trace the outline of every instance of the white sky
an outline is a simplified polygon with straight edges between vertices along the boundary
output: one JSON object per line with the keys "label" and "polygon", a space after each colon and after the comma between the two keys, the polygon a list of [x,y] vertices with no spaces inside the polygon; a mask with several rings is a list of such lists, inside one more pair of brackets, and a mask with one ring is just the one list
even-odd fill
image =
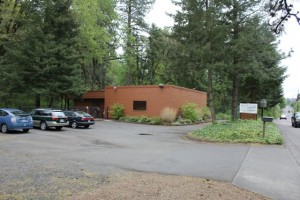
{"label": "white sky", "polygon": [[[294,19],[291,19],[286,25],[286,33],[283,33],[279,38],[281,42],[279,46],[282,52],[288,52],[291,48],[294,51],[291,56],[283,61],[282,65],[287,67],[286,75],[289,77],[283,82],[284,96],[287,98],[296,98],[299,91],[300,94],[300,27]],[[166,15],[166,12],[171,13],[176,13],[176,6],[171,3],[171,0],[156,0],[156,1],[152,9],[145,20],[149,23],[153,23],[162,28],[166,26],[173,26],[173,19]],[[297,4],[294,4],[295,10],[300,11],[300,2],[296,0]]]}

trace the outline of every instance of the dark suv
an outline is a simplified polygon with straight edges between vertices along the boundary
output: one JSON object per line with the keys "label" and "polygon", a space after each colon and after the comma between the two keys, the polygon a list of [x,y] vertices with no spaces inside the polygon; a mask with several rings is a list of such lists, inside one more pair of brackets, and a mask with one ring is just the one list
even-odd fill
{"label": "dark suv", "polygon": [[300,112],[295,112],[292,116],[291,118],[292,126],[296,127],[295,128],[300,126]]}
{"label": "dark suv", "polygon": [[64,111],[46,108],[40,108],[38,109],[34,109],[31,113],[33,120],[33,125],[34,127],[38,127],[42,130],[45,130],[51,127],[55,127],[57,130],[61,130],[62,128],[63,127],[68,125],[69,124],[67,118],[63,112]]}
{"label": "dark suv", "polygon": [[86,128],[87,128],[91,125],[95,124],[94,118],[90,115],[89,114],[82,111],[64,111],[65,115],[68,117],[69,125],[69,126],[73,128],[78,128],[76,127],[82,126]]}

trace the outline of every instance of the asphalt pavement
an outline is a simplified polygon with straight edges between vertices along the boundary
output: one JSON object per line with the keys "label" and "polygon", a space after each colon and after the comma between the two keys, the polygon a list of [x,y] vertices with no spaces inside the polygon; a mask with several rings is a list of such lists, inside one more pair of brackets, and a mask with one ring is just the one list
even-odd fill
{"label": "asphalt pavement", "polygon": [[[134,124],[110,121],[109,120],[99,121],[89,129],[77,129],[65,128],[61,131],[43,131],[36,129],[32,130],[27,134],[8,134],[4,137],[0,135],[0,154],[1,158],[0,167],[0,177],[8,178],[13,177],[17,167],[22,167],[22,163],[30,158],[30,167],[50,163],[54,160],[69,167],[69,172],[74,171],[73,167],[79,164],[81,168],[98,169],[121,169],[198,177],[228,182],[251,191],[268,196],[274,199],[295,200],[300,200],[300,128],[292,128],[289,120],[275,120],[286,141],[285,145],[265,145],[231,144],[203,143],[189,140],[184,137],[187,132],[201,128],[205,124],[189,126],[158,126]],[[17,163],[20,157],[19,163],[12,171],[10,162]]]}

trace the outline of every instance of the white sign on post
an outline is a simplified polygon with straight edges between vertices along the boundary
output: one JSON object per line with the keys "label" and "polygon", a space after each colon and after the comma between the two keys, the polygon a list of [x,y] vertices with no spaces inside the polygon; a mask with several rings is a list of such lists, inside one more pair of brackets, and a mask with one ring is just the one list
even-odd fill
{"label": "white sign on post", "polygon": [[258,105],[253,103],[241,103],[240,106],[240,113],[256,114],[257,114],[257,111]]}

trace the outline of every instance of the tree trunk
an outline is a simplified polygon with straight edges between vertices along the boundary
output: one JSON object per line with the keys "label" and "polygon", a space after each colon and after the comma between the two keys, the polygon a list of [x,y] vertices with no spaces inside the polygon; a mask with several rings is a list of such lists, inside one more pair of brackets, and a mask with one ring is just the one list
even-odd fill
{"label": "tree trunk", "polygon": [[36,94],[35,101],[35,107],[38,108],[41,106],[40,101],[41,103],[40,94]]}
{"label": "tree trunk", "polygon": [[[217,121],[216,120],[214,105],[214,100],[213,87],[213,83],[212,66],[208,65],[209,66],[208,69],[208,103],[211,114],[212,123],[213,122]],[[206,22],[210,21],[209,20],[209,4],[208,0],[205,1],[206,17]],[[206,26],[207,28],[207,25]],[[210,50],[211,52],[211,49]]]}
{"label": "tree trunk", "polygon": [[99,64],[99,89],[104,89],[104,64]]}
{"label": "tree trunk", "polygon": [[64,100],[65,102],[64,96],[62,93],[60,96],[60,100],[61,104],[60,109],[62,109],[63,111],[64,107]]}
{"label": "tree trunk", "polygon": [[97,82],[96,78],[97,80],[96,76],[97,78],[96,71],[98,61],[94,58],[92,60],[92,66],[93,64],[92,68],[93,72],[92,77],[93,82],[92,85],[92,90],[96,89],[95,88],[95,86]]}
{"label": "tree trunk", "polygon": [[[126,45],[127,51],[126,53],[130,60],[131,58],[132,45],[133,46],[131,42],[131,37],[130,39],[132,32],[132,0],[129,0],[128,2],[127,23],[127,29],[128,27],[127,34],[127,43]],[[128,85],[132,84],[132,65],[131,61],[127,61],[128,68],[127,75],[127,83]]]}
{"label": "tree trunk", "polygon": [[237,120],[238,118],[238,92],[239,82],[239,78],[237,74],[235,74],[237,75],[233,77],[232,84],[232,118],[233,120]]}
{"label": "tree trunk", "polygon": [[215,122],[216,120],[214,105],[214,101],[213,88],[213,80],[212,71],[210,68],[208,71],[208,103],[210,110],[211,114],[212,122]]}
{"label": "tree trunk", "polygon": [[51,108],[53,103],[53,97],[51,97],[49,102],[48,107]]}
{"label": "tree trunk", "polygon": [[[238,72],[236,72],[237,67],[239,62],[235,51],[233,57],[233,62],[232,81],[232,118],[233,120],[237,120],[238,118],[238,95],[239,83],[239,79]],[[238,15],[239,11],[238,4],[237,0],[234,0],[233,3],[233,14],[232,18],[233,28],[233,38],[235,42],[239,37],[239,30]]]}

